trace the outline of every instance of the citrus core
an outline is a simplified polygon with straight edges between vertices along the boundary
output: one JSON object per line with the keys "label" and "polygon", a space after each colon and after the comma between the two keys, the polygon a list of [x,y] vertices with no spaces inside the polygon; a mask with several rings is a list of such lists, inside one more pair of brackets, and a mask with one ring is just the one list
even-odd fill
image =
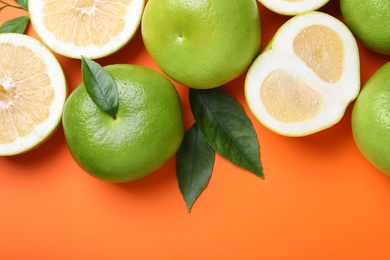
{"label": "citrus core", "polygon": [[118,110],[115,119],[98,108],[89,96],[84,85],[80,84],[71,94],[66,103],[63,116],[63,124],[66,141],[71,154],[77,163],[87,172],[100,179],[112,182],[123,182],[138,179],[149,174],[163,165],[174,156],[180,145],[184,134],[183,117],[179,95],[171,82],[163,75],[153,70],[144,67],[133,65],[110,65],[104,68],[111,74],[118,88],[119,100]]}

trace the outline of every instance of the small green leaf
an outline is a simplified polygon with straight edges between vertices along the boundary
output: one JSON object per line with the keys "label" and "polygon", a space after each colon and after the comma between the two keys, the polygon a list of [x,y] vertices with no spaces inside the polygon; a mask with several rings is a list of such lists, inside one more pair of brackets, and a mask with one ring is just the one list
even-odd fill
{"label": "small green leaf", "polygon": [[21,16],[7,21],[3,23],[4,24],[0,26],[0,33],[18,33],[23,34],[26,28],[29,21],[29,16]]}
{"label": "small green leaf", "polygon": [[181,147],[177,153],[176,162],[176,171],[179,187],[186,204],[188,212],[190,212],[192,205],[207,185],[210,179],[213,168],[215,155],[214,151],[204,138],[202,134],[199,130],[196,124],[194,124],[185,135]]}
{"label": "small green leaf", "polygon": [[28,10],[28,0],[16,0],[16,1],[23,9]]}
{"label": "small green leaf", "polygon": [[234,164],[253,173],[259,177],[264,178],[260,157],[260,150],[256,134],[251,122],[238,102],[231,96],[219,88],[207,90],[201,90],[191,89],[189,94],[191,110],[199,128],[204,137],[216,152]]}
{"label": "small green leaf", "polygon": [[118,90],[115,81],[107,71],[97,63],[83,56],[82,57],[82,72],[83,82],[89,95],[95,104],[102,110],[108,114],[115,118],[118,107]]}

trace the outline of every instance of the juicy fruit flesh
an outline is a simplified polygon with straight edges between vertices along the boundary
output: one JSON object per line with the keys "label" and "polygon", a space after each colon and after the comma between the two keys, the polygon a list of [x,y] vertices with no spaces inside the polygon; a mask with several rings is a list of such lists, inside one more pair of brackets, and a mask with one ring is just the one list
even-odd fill
{"label": "juicy fruit flesh", "polygon": [[[0,144],[6,144],[11,143],[20,137],[26,136],[34,131],[35,126],[45,121],[49,116],[50,106],[54,100],[54,91],[51,85],[50,79],[46,73],[46,67],[44,62],[41,58],[37,57],[33,51],[25,46],[19,46],[9,43],[0,43],[0,125],[2,129],[0,136]],[[34,67],[29,65],[34,63]]]}
{"label": "juicy fruit flesh", "polygon": [[298,57],[300,57],[324,82],[333,83],[339,80],[342,74],[344,57],[344,45],[339,35],[329,27],[322,25],[313,25],[305,28],[298,34],[293,43],[294,51]]}
{"label": "juicy fruit flesh", "polygon": [[[305,83],[298,74],[294,74],[281,70],[274,70],[264,80],[260,89],[260,97],[265,108],[269,114],[278,120],[287,123],[301,122],[315,117],[324,109],[324,101],[320,92],[316,91]],[[293,42],[293,48],[295,55],[301,59],[322,81],[329,83],[333,83],[339,80],[343,72],[344,52],[344,45],[339,35],[329,27],[322,25],[311,25],[303,29],[298,33]]]}
{"label": "juicy fruit flesh", "polygon": [[121,33],[125,27],[125,16],[128,8],[133,0],[116,0],[104,1],[82,0],[63,0],[59,5],[57,0],[46,0],[44,6],[43,11],[45,15],[44,20],[44,24],[48,31],[52,32],[55,36],[57,40],[68,43],[71,42],[77,46],[84,47],[92,44],[99,46],[107,44],[111,39]]}
{"label": "juicy fruit flesh", "polygon": [[322,110],[323,102],[320,93],[312,89],[301,80],[298,75],[295,75],[283,70],[275,70],[269,74],[264,81],[260,93],[261,99],[265,108],[269,113],[271,115],[278,120],[286,123],[290,123],[302,121],[315,117]]}

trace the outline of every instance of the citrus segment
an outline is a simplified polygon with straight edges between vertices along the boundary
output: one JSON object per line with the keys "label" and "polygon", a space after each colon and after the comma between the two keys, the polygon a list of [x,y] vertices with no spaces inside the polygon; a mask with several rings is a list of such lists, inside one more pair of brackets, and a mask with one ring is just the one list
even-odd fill
{"label": "citrus segment", "polygon": [[316,10],[325,5],[329,0],[258,0],[259,2],[272,11],[283,15],[295,15],[307,12]]}
{"label": "citrus segment", "polygon": [[[323,81],[331,83],[336,82],[341,76],[343,70],[344,50],[344,45],[339,35],[335,31],[328,27],[323,25],[312,25],[301,30],[295,38],[293,44],[295,54],[305,62]],[[321,41],[317,40],[321,38]]]}
{"label": "citrus segment", "polygon": [[57,61],[50,51],[39,42],[33,38],[25,35],[15,34],[0,34],[0,125],[1,129],[0,138],[0,155],[10,155],[20,153],[28,150],[36,146],[48,137],[54,130],[59,123],[67,91],[66,84],[62,69]]}
{"label": "citrus segment", "polygon": [[268,128],[280,134],[291,136],[300,136],[310,134],[332,126],[341,119],[348,104],[355,99],[360,89],[359,59],[356,41],[347,27],[335,18],[326,14],[313,11],[290,19],[278,30],[268,47],[254,62],[248,72],[245,83],[245,92],[248,105],[255,117]]}
{"label": "citrus segment", "polygon": [[60,3],[55,0],[31,0],[29,3],[29,11],[32,23],[38,34],[45,43],[54,51],[65,56],[76,58],[81,58],[81,55],[91,58],[97,58],[106,56],[116,51],[125,45],[133,36],[139,25],[144,5],[144,0],[104,0],[100,1],[88,0],[65,0]]}
{"label": "citrus segment", "polygon": [[292,74],[287,71],[276,69],[269,74],[264,80],[263,84],[260,90],[261,99],[267,112],[281,122],[290,123],[304,121],[314,117],[320,112],[323,104],[322,98],[318,91],[311,89],[297,74]]}

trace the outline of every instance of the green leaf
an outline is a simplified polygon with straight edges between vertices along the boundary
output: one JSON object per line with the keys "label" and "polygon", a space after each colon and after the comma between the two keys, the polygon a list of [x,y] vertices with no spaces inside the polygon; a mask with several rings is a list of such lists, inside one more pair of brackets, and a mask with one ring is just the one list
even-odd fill
{"label": "green leaf", "polygon": [[18,33],[23,34],[26,28],[29,21],[29,16],[21,16],[7,21],[3,23],[0,27],[0,33]]}
{"label": "green leaf", "polygon": [[118,107],[118,90],[115,81],[107,71],[97,63],[83,56],[82,57],[82,72],[83,82],[89,95],[95,104],[102,110],[108,114],[115,118]]}
{"label": "green leaf", "polygon": [[264,178],[260,157],[260,150],[256,134],[251,122],[238,102],[231,96],[218,87],[217,89],[203,90],[190,89],[189,97],[191,109],[198,126],[204,137],[216,152],[237,166],[247,170],[262,178]]}
{"label": "green leaf", "polygon": [[179,187],[186,204],[188,212],[190,212],[192,205],[207,185],[210,179],[213,168],[215,155],[214,151],[204,138],[202,134],[195,123],[186,134],[176,156],[176,171]]}
{"label": "green leaf", "polygon": [[23,9],[28,10],[28,0],[16,0],[16,1]]}

